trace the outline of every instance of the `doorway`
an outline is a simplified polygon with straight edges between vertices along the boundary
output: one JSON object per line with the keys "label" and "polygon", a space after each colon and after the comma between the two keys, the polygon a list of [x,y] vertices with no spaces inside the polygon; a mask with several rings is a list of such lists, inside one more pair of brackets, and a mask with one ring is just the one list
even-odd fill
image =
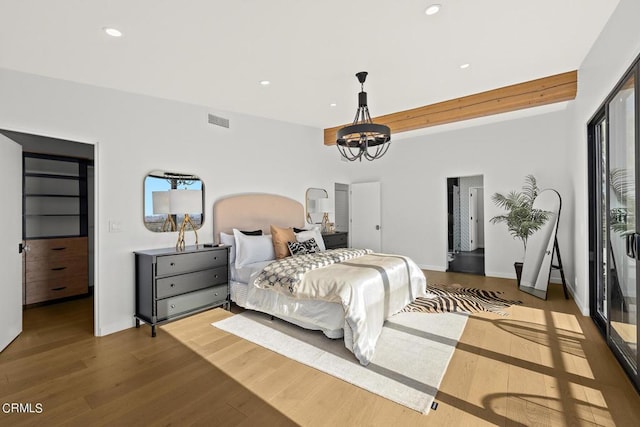
{"label": "doorway", "polygon": [[460,272],[481,275],[485,275],[484,250],[484,191],[482,175],[462,177],[453,177],[447,178],[446,190],[447,194],[448,241],[447,253],[447,272]]}
{"label": "doorway", "polygon": [[[22,183],[18,183],[22,197],[22,241],[24,245],[22,280],[22,309],[47,304],[55,304],[79,298],[86,298],[94,306],[95,248],[95,193],[94,145],[31,134],[0,129],[0,134],[22,147]],[[79,307],[76,303],[60,307]],[[94,330],[95,319],[88,328]]]}

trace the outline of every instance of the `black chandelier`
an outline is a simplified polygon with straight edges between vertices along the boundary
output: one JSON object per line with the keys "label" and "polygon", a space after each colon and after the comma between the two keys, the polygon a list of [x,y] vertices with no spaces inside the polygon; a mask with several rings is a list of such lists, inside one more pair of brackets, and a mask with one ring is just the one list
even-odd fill
{"label": "black chandelier", "polygon": [[367,104],[367,94],[364,90],[364,83],[368,73],[359,71],[356,75],[361,85],[361,91],[358,96],[359,105],[353,123],[338,130],[336,144],[342,156],[349,161],[362,160],[363,157],[369,161],[380,158],[387,152],[390,145],[391,136],[389,127],[385,125],[376,124],[372,121]]}

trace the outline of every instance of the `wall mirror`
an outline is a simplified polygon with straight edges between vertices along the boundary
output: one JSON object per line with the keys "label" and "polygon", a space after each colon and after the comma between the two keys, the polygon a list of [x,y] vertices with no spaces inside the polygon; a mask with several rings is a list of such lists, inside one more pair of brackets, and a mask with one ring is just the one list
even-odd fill
{"label": "wall mirror", "polygon": [[144,182],[144,205],[143,220],[147,229],[156,232],[167,232],[178,231],[178,227],[184,220],[185,214],[188,214],[195,230],[200,229],[204,221],[204,184],[198,176],[191,174],[155,170],[146,175]]}
{"label": "wall mirror", "polygon": [[323,217],[324,213],[320,209],[321,207],[318,201],[320,199],[328,199],[328,193],[325,189],[319,188],[307,188],[305,196],[305,209],[306,219],[308,223],[313,224],[318,224],[322,222]]}
{"label": "wall mirror", "polygon": [[[546,299],[548,286],[554,253],[557,249],[556,244],[556,236],[561,206],[561,198],[557,191],[551,189],[547,189],[540,192],[534,201],[533,208],[543,210],[549,212],[549,216],[547,222],[538,230],[528,238],[524,261],[520,286],[520,290],[540,298]],[[556,255],[560,261],[559,252]],[[561,267],[561,260],[558,265]]]}

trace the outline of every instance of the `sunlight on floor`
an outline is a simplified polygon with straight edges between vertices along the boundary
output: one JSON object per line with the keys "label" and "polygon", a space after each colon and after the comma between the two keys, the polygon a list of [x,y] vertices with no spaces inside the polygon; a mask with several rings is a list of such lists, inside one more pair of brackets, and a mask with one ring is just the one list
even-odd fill
{"label": "sunlight on floor", "polygon": [[[492,379],[486,382],[485,394],[481,394],[477,404],[503,414],[509,419],[522,422],[527,425],[533,421],[548,425],[570,424],[578,419],[581,424],[615,425],[607,406],[607,401],[599,388],[599,379],[588,361],[585,347],[586,339],[577,317],[573,314],[550,311],[514,305],[508,318],[485,314],[472,316],[474,321],[496,329],[496,338],[482,349],[473,346],[473,339],[466,341],[457,349],[473,353],[480,352],[481,358],[475,369],[487,370]],[[505,378],[508,384],[504,385],[498,378]],[[502,370],[508,371],[508,375],[500,375]],[[508,393],[497,392],[508,389]]]}

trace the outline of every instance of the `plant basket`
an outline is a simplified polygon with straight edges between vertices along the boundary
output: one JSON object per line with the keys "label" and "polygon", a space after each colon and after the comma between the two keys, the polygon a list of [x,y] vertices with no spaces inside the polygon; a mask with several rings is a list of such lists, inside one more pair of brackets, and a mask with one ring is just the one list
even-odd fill
{"label": "plant basket", "polygon": [[514,265],[515,270],[517,279],[517,283],[518,289],[520,286],[521,278],[522,276],[523,262],[515,262]]}

